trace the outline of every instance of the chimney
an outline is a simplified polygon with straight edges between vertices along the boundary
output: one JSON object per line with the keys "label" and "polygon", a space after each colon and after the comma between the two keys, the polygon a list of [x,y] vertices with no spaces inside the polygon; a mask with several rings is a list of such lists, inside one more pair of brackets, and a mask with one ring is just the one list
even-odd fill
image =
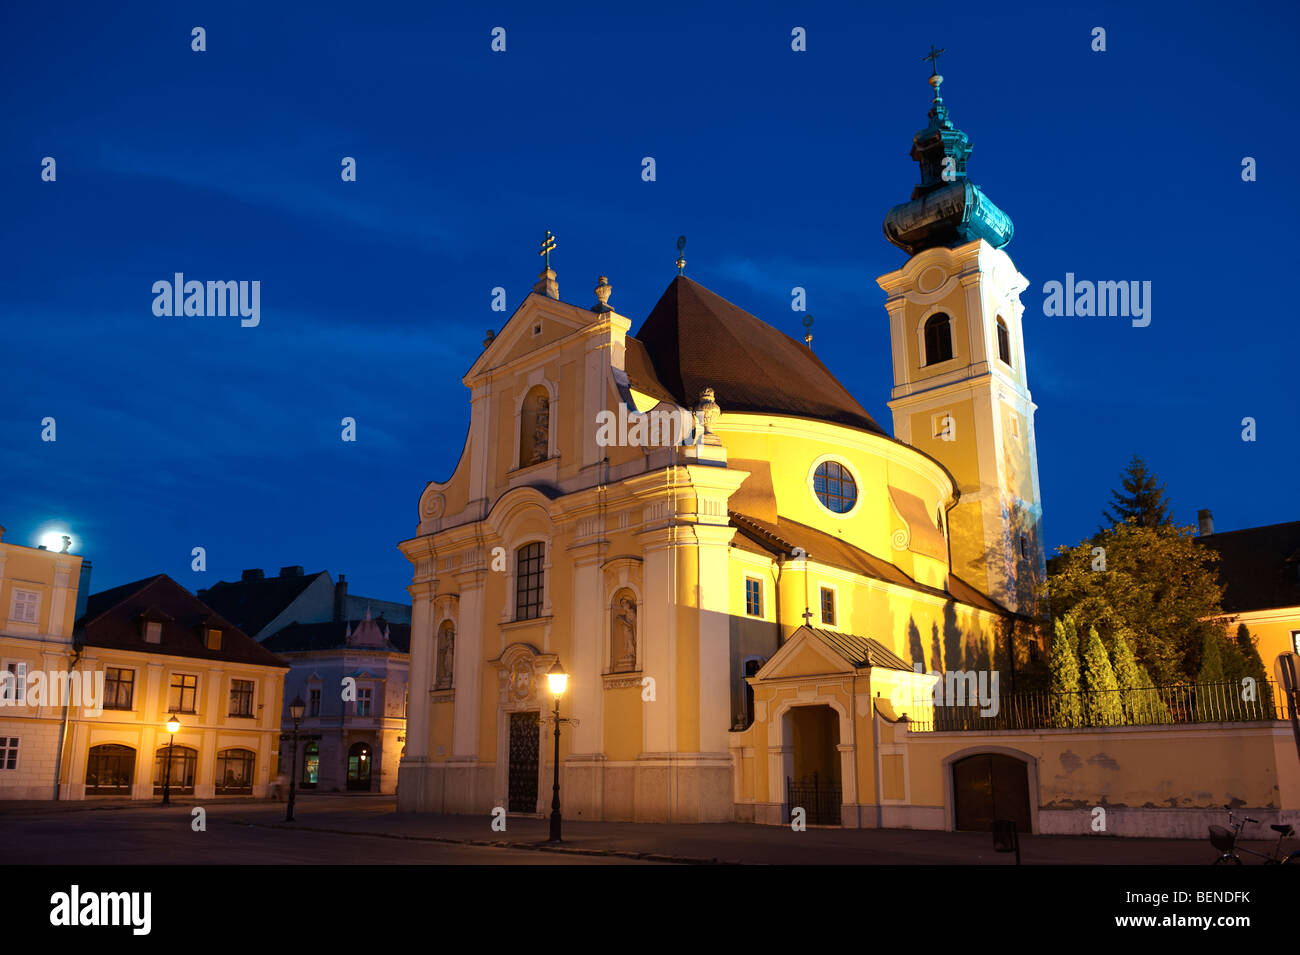
{"label": "chimney", "polygon": [[264,572],[258,568],[242,570],[241,581],[264,580]]}
{"label": "chimney", "polygon": [[1208,536],[1214,534],[1214,527],[1212,513],[1210,509],[1202,509],[1198,511],[1199,536]]}
{"label": "chimney", "polygon": [[347,616],[346,612],[347,598],[347,584],[344,574],[339,574],[334,593],[334,618],[335,622],[340,622],[346,620]]}
{"label": "chimney", "polygon": [[279,573],[279,577],[283,578],[290,577],[300,577],[304,576],[304,568],[300,565],[281,567]]}
{"label": "chimney", "polygon": [[92,569],[92,561],[83,558],[82,562],[77,595],[74,623],[85,615],[89,592]]}

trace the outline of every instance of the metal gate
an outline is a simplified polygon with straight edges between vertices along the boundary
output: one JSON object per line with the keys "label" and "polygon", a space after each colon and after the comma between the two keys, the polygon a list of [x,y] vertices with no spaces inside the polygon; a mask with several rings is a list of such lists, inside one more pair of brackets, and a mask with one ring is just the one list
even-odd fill
{"label": "metal gate", "polygon": [[510,712],[509,753],[509,812],[536,813],[538,796],[539,716],[538,711]]}
{"label": "metal gate", "polygon": [[[805,822],[809,824],[826,825],[842,825],[842,790],[840,784],[819,779],[818,774],[815,772],[796,782],[787,776],[787,803],[792,813],[795,808],[805,809]],[[787,822],[793,821],[788,817]]]}
{"label": "metal gate", "polygon": [[1024,762],[1005,754],[976,754],[952,763],[954,807],[954,829],[968,831],[991,831],[994,820],[1012,820],[1020,833],[1032,833],[1028,780],[1028,765]]}

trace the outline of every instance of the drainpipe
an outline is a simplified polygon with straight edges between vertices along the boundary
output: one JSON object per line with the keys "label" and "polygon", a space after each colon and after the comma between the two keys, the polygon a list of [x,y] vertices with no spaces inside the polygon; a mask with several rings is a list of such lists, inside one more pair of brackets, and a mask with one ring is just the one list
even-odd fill
{"label": "drainpipe", "polygon": [[[71,701],[71,692],[65,694],[65,699],[56,754],[56,760],[54,776],[54,792],[53,797],[56,802],[60,799],[61,791],[61,774],[64,750],[70,714]],[[85,647],[74,644],[70,670],[75,673]],[[66,686],[71,687],[71,679]]]}
{"label": "drainpipe", "polygon": [[875,709],[873,699],[871,713],[874,751],[873,756],[875,801],[876,805],[876,829],[883,828],[882,788],[881,781],[880,737],[879,730],[879,716]]}
{"label": "drainpipe", "polygon": [[851,712],[850,717],[851,735],[853,750],[853,776],[855,783],[855,797],[857,805],[857,828],[861,828],[861,797],[862,793],[860,775],[860,751],[858,745],[857,720],[857,684],[859,675],[856,668],[852,676],[851,693]]}

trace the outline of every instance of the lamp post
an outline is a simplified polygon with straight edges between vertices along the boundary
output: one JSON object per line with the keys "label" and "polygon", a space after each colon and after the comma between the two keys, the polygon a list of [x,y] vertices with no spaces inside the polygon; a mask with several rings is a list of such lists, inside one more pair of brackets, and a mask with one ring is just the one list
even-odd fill
{"label": "lamp post", "polygon": [[564,692],[567,684],[567,675],[557,659],[548,672],[547,676],[550,690],[554,697],[554,772],[552,810],[550,821],[550,842],[561,842],[561,826],[559,770],[560,760],[560,699]]}
{"label": "lamp post", "polygon": [[162,805],[170,805],[170,779],[174,738],[180,727],[180,722],[174,713],[169,716],[166,725],[169,737],[164,775],[164,779]]}
{"label": "lamp post", "polygon": [[290,786],[285,821],[292,822],[293,818],[296,788],[296,760],[299,732],[299,724],[305,712],[305,703],[298,694],[289,706],[290,715],[293,722]]}

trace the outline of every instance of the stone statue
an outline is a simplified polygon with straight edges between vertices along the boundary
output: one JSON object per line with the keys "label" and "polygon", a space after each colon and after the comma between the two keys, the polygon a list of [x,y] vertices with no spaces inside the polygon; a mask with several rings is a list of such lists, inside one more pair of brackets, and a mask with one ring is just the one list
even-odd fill
{"label": "stone statue", "polygon": [[436,688],[451,688],[452,680],[454,661],[454,628],[447,626],[440,631],[437,652],[437,675]]}
{"label": "stone statue", "polygon": [[635,601],[627,591],[621,591],[615,601],[614,614],[614,622],[621,640],[622,655],[617,658],[614,670],[635,670],[637,656],[636,631],[637,610]]}

